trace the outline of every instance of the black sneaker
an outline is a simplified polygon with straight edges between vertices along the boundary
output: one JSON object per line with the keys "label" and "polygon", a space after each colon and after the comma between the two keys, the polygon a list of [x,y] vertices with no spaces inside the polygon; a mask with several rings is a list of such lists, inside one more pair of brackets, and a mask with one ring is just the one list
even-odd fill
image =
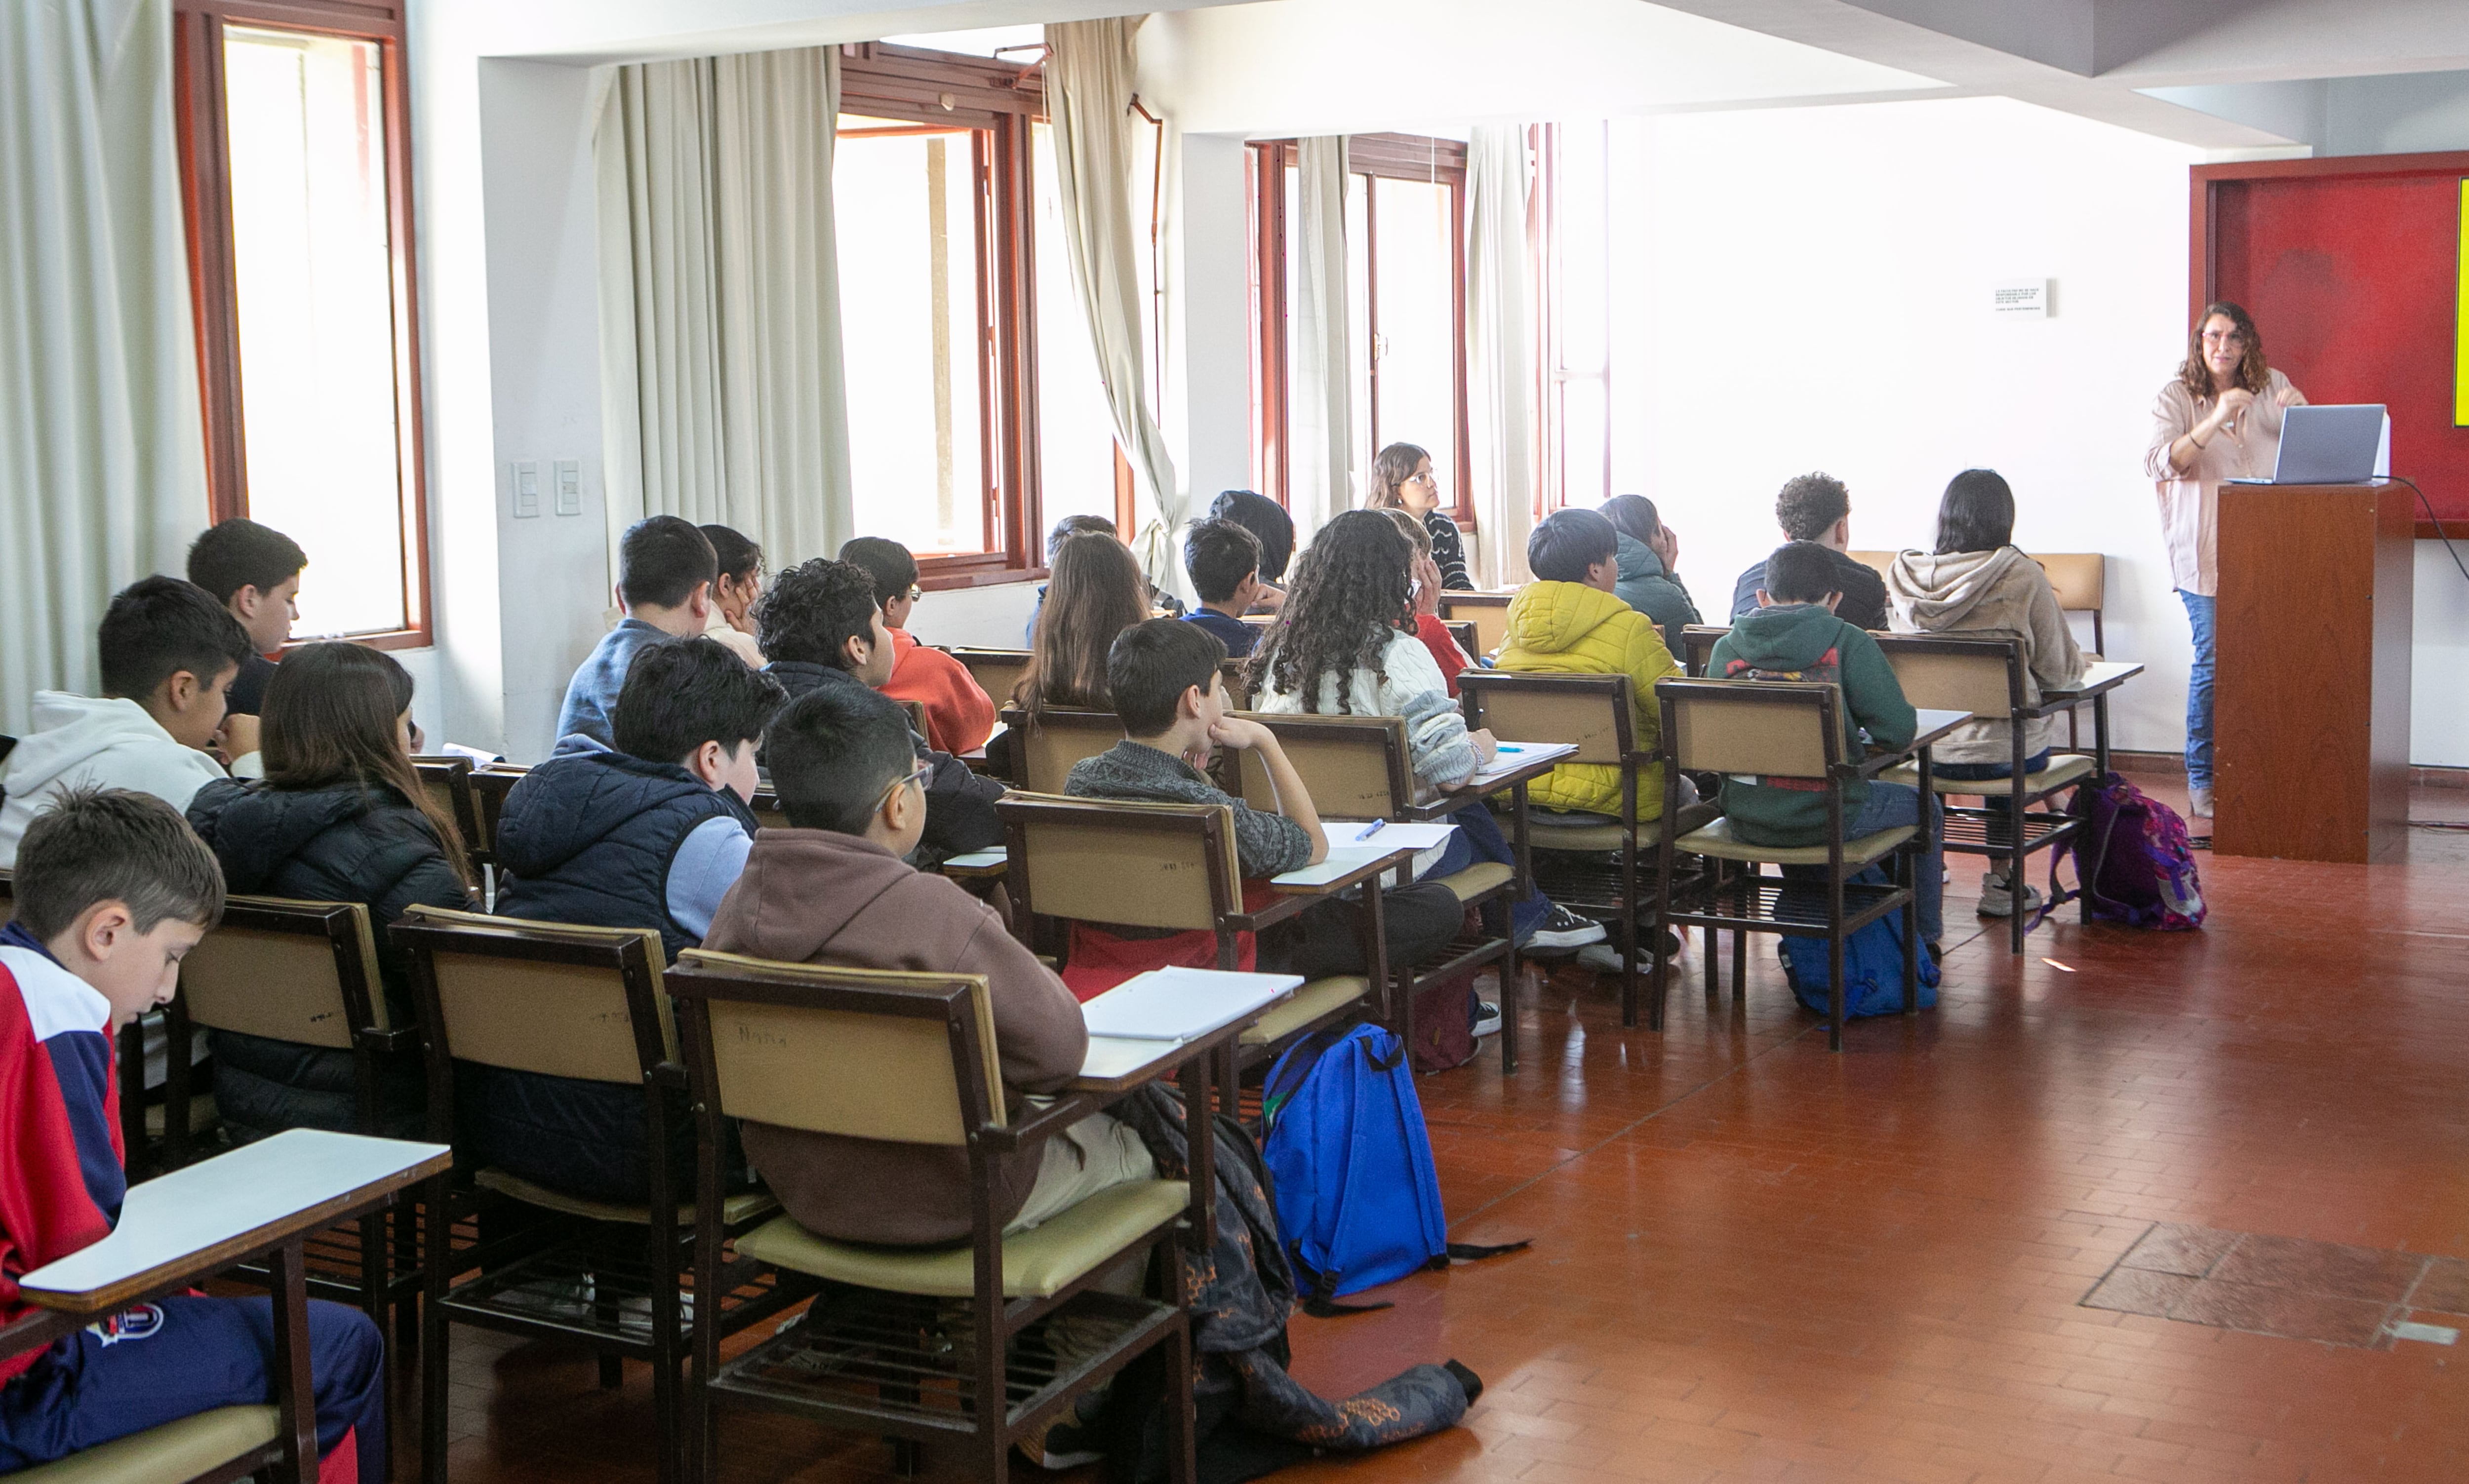
{"label": "black sneaker", "polygon": [[1575,913],[1555,902],[1548,916],[1536,929],[1519,944],[1520,950],[1572,950],[1589,944],[1604,941],[1607,933],[1601,923]]}

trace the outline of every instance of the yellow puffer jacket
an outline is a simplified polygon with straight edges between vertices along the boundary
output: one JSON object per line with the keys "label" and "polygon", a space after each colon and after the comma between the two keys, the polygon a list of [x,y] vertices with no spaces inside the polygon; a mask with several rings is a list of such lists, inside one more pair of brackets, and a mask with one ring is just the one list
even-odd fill
{"label": "yellow puffer jacket", "polygon": [[[1683,667],[1671,656],[1653,621],[1614,595],[1575,582],[1536,581],[1526,585],[1509,605],[1506,639],[1494,664],[1501,671],[1541,674],[1626,674],[1632,679],[1634,743],[1640,752],[1655,751],[1659,743],[1659,713],[1652,687],[1659,679],[1683,674]],[[1612,765],[1565,764],[1529,787],[1531,803],[1542,809],[1618,814],[1623,793],[1618,769]],[[1661,817],[1663,769],[1658,763],[1638,770],[1638,817],[1644,821]]]}

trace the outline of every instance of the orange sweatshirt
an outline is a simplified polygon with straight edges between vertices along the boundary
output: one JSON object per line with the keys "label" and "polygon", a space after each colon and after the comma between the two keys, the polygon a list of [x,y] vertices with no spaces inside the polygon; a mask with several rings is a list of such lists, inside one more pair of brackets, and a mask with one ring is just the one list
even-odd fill
{"label": "orange sweatshirt", "polygon": [[975,751],[986,742],[996,719],[995,706],[963,665],[944,651],[921,645],[904,629],[890,628],[895,654],[894,670],[881,693],[897,700],[919,702],[926,712],[928,744],[937,751],[959,754]]}

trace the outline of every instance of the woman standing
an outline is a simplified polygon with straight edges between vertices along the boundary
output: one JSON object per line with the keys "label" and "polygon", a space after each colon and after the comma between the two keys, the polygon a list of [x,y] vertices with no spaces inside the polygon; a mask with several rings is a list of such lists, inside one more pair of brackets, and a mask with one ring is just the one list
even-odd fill
{"label": "woman standing", "polygon": [[2193,634],[2194,660],[2189,686],[2185,758],[2190,813],[2203,818],[2212,815],[2212,731],[2218,488],[2227,478],[2270,478],[2275,467],[2284,409],[2306,400],[2282,373],[2268,366],[2259,333],[2247,309],[2223,300],[2207,306],[2194,326],[2182,366],[2155,400],[2153,438],[2145,459],[2145,473],[2155,480],[2174,583],[2187,610]]}
{"label": "woman standing", "polygon": [[1439,511],[1440,498],[1431,460],[1424,448],[1402,443],[1385,446],[1375,458],[1366,506],[1376,509],[1402,509],[1421,521],[1431,540],[1433,559],[1439,569],[1442,590],[1471,591],[1474,587],[1465,558],[1460,533],[1454,521]]}

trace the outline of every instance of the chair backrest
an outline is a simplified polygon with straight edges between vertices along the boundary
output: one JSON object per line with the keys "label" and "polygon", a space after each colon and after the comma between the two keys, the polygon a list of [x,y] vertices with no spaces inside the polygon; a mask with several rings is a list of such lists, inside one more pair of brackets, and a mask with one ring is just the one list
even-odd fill
{"label": "chair backrest", "polygon": [[1468,622],[1475,628],[1476,644],[1467,651],[1471,658],[1493,652],[1505,641],[1507,628],[1507,607],[1515,595],[1514,591],[1499,592],[1446,591],[1440,596],[1438,613],[1442,620]]}
{"label": "chair backrest", "polygon": [[527,1072],[639,1086],[661,1062],[675,1060],[676,1039],[662,981],[664,953],[658,930],[557,925],[417,905],[389,929],[389,939],[403,950],[431,1031],[449,1058]]}
{"label": "chair backrest", "polygon": [[430,801],[455,823],[477,878],[479,867],[487,863],[488,853],[479,804],[472,783],[473,761],[459,755],[415,755],[411,760]]}
{"label": "chair backrest", "polygon": [[1895,551],[1858,550],[1849,550],[1846,555],[1876,571],[1882,580],[1890,570],[1900,553]]}
{"label": "chair backrest", "polygon": [[1009,706],[1015,686],[1030,663],[1030,651],[956,648],[950,651],[969,672],[978,684],[999,708]]}
{"label": "chair backrest", "polygon": [[715,1102],[720,1115],[811,1132],[914,1144],[962,1146],[975,1129],[1006,1121],[999,1057],[986,978],[781,963],[691,948],[665,979],[681,1011],[689,1070],[700,1097]]}
{"label": "chair backrest", "polygon": [[1498,738],[1523,742],[1577,744],[1579,751],[1566,762],[1614,765],[1636,761],[1629,676],[1623,674],[1546,674],[1480,671],[1461,677],[1461,692],[1469,728],[1488,728]]}
{"label": "chair backrest", "polygon": [[1228,709],[1236,711],[1248,709],[1250,702],[1250,688],[1248,678],[1248,659],[1230,658],[1221,662],[1220,673]]}
{"label": "chair backrest", "polygon": [[527,766],[497,763],[473,769],[469,778],[479,826],[469,842],[475,851],[485,851],[490,858],[494,859],[495,840],[507,794],[530,771]]}
{"label": "chair backrest", "polygon": [[1683,627],[1680,631],[1681,648],[1679,655],[1690,677],[1702,677],[1706,674],[1714,646],[1730,630],[1728,626],[1691,625]]}
{"label": "chair backrest", "polygon": [[1484,651],[1480,646],[1480,637],[1474,622],[1462,620],[1453,622],[1444,621],[1444,625],[1461,651],[1465,652],[1470,661],[1477,659]]}
{"label": "chair backrest", "polygon": [[389,1030],[369,911],[364,904],[237,896],[228,899],[223,919],[181,962],[179,976],[183,1006],[190,1022],[210,1028],[324,1048],[350,1049],[358,1030]]}
{"label": "chair backrest", "polygon": [[997,801],[996,808],[1005,826],[1008,861],[1005,880],[1016,907],[1032,914],[1079,921],[1177,930],[1216,930],[1222,919],[1241,909],[1241,893],[1231,810],[1221,805],[1141,803],[1015,793]]}
{"label": "chair backrest", "polygon": [[[1393,818],[1415,802],[1416,790],[1402,717],[1270,715],[1252,713],[1247,718],[1270,727],[1296,769],[1321,818],[1344,820]],[[1275,810],[1277,801],[1267,774],[1256,751],[1239,752],[1241,797],[1255,809]]]}
{"label": "chair backrest", "polygon": [[2004,719],[2025,704],[2024,674],[2019,639],[1982,636],[1880,634],[1876,640],[1893,669],[1905,697],[1914,707],[1964,711],[1985,719]]}
{"label": "chair backrest", "polygon": [[2043,554],[2036,558],[2050,582],[2062,612],[2088,612],[2091,616],[2095,651],[2105,649],[2104,621],[2106,555],[2099,553]]}
{"label": "chair backrest", "polygon": [[1007,736],[1017,737],[1012,745],[1022,775],[1013,781],[1028,791],[1060,794],[1073,765],[1109,750],[1125,737],[1121,722],[1114,712],[1049,707],[1041,712],[1033,725],[1026,710],[1006,707],[1002,714]]}
{"label": "chair backrest", "polygon": [[1675,766],[1688,771],[1824,780],[1842,759],[1843,737],[1838,718],[1839,691],[1833,684],[1669,678],[1657,682],[1655,690],[1663,715],[1665,750]]}

